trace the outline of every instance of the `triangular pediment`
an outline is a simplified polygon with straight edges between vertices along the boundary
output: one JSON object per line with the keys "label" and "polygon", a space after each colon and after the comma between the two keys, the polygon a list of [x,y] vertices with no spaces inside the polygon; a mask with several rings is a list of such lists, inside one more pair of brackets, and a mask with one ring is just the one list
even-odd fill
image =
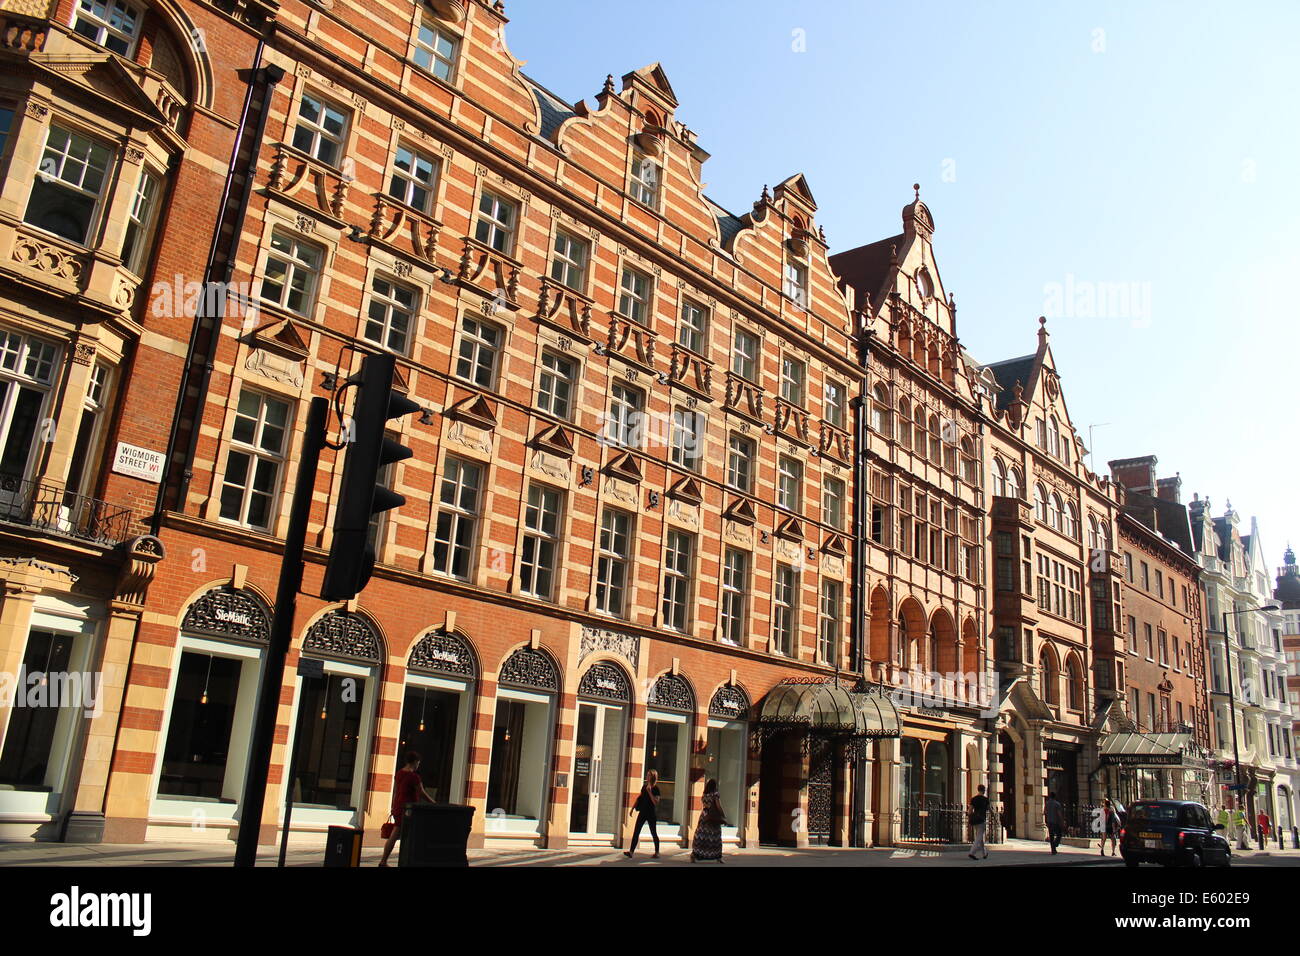
{"label": "triangular pediment", "polygon": [[786,518],[776,527],[776,536],[791,540],[802,541],[804,537],[802,522],[797,518],[792,516]]}
{"label": "triangular pediment", "polygon": [[607,475],[630,482],[639,484],[644,478],[637,459],[629,453],[623,453],[612,460],[607,464],[605,470]]}
{"label": "triangular pediment", "polygon": [[825,540],[821,550],[825,553],[846,558],[848,551],[844,536],[837,534],[829,534]]}
{"label": "triangular pediment", "polygon": [[557,424],[544,429],[533,438],[532,445],[539,450],[567,459],[572,457],[575,450],[572,440],[566,431]]}
{"label": "triangular pediment", "polygon": [[656,62],[623,76],[625,85],[630,85],[635,78],[640,80],[669,105],[670,111],[678,106],[679,102],[663,68],[660,63]]}
{"label": "triangular pediment", "polygon": [[724,517],[732,521],[751,526],[755,525],[757,518],[755,508],[750,500],[746,498],[737,498],[728,505],[724,512]]}
{"label": "triangular pediment", "polygon": [[801,173],[797,173],[775,186],[774,197],[778,200],[789,196],[794,198],[811,209],[816,211],[817,205],[805,176]]}
{"label": "triangular pediment", "polygon": [[692,504],[698,504],[702,502],[702,491],[698,480],[689,476],[682,476],[668,490],[669,496]]}
{"label": "triangular pediment", "polygon": [[156,125],[166,125],[167,119],[140,86],[133,75],[114,57],[106,55],[102,57],[65,57],[41,54],[33,57],[28,61],[35,67],[61,82],[73,84],[96,95],[118,109],[124,108],[149,119]]}
{"label": "triangular pediment", "polygon": [[473,394],[457,402],[447,409],[446,415],[485,429],[494,429],[497,424],[495,412],[489,402],[481,395]]}
{"label": "triangular pediment", "polygon": [[299,361],[305,359],[309,353],[308,345],[292,320],[287,317],[254,330],[249,336],[250,343],[255,347]]}

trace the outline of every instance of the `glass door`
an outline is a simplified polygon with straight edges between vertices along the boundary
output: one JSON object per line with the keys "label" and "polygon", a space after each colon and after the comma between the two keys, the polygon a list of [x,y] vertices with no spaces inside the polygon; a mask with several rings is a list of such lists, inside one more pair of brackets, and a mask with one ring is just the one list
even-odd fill
{"label": "glass door", "polygon": [[624,711],[622,707],[580,701],[576,732],[570,824],[571,835],[613,838],[618,821],[621,793],[621,776]]}

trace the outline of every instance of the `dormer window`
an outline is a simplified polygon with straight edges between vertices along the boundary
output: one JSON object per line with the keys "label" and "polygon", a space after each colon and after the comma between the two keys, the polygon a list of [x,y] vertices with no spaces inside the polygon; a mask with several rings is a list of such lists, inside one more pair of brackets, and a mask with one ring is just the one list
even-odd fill
{"label": "dormer window", "polygon": [[633,156],[630,189],[633,199],[652,208],[657,208],[661,178],[659,165],[651,159],[642,154],[638,153]]}
{"label": "dormer window", "polygon": [[120,0],[79,0],[73,15],[72,27],[75,32],[110,51],[125,57],[131,56],[138,38],[141,15],[137,8]]}
{"label": "dormer window", "polygon": [[458,37],[433,23],[426,20],[420,27],[417,35],[413,59],[416,64],[436,77],[448,83],[453,81],[461,41]]}
{"label": "dormer window", "polygon": [[806,266],[793,260],[787,260],[785,265],[784,282],[784,294],[801,308],[808,308],[808,270]]}
{"label": "dormer window", "polygon": [[108,146],[59,126],[51,125],[37,175],[33,184],[25,219],[27,223],[79,244],[86,245],[94,227],[107,182],[112,153]]}

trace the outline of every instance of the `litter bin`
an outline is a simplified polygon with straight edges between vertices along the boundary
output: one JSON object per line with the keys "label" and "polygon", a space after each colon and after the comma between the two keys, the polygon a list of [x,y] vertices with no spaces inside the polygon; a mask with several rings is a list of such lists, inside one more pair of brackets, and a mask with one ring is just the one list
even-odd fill
{"label": "litter bin", "polygon": [[410,803],[405,808],[400,842],[399,867],[468,867],[467,846],[475,807],[469,806],[426,803]]}
{"label": "litter bin", "polygon": [[363,831],[353,827],[331,826],[328,828],[324,867],[339,868],[359,867],[363,836]]}

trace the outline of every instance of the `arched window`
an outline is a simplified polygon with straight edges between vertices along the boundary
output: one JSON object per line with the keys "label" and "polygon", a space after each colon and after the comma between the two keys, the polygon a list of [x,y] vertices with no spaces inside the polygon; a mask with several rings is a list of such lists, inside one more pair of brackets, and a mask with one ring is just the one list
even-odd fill
{"label": "arched window", "polygon": [[925,456],[927,448],[927,437],[924,408],[918,403],[913,409],[913,450],[917,455]]}
{"label": "arched window", "polygon": [[1040,484],[1036,484],[1034,488],[1034,502],[1035,518],[1040,522],[1046,524],[1048,520],[1047,509],[1046,495],[1044,487]]}
{"label": "arched window", "polygon": [[1018,469],[1013,466],[1008,470],[1007,477],[1007,485],[1006,496],[1012,498],[1020,498],[1022,493],[1021,490],[1024,486]]}
{"label": "arched window", "polygon": [[1060,498],[1056,493],[1052,493],[1048,500],[1048,525],[1055,530],[1062,531],[1062,503]]}
{"label": "arched window", "polygon": [[961,460],[963,476],[966,482],[975,487],[979,487],[980,483],[979,464],[975,454],[973,441],[968,437],[962,439],[960,446]]}
{"label": "arched window", "polygon": [[1098,522],[1098,535],[1099,541],[1098,546],[1101,550],[1108,551],[1111,549],[1110,527],[1104,518]]}
{"label": "arched window", "polygon": [[1067,504],[1063,517],[1064,521],[1064,533],[1073,540],[1079,540],[1079,528],[1078,513],[1074,504],[1071,502]]}
{"label": "arched window", "polygon": [[995,458],[993,462],[992,474],[993,488],[993,495],[997,497],[1003,497],[1007,496],[1007,476],[1005,467],[1000,460]]}
{"label": "arched window", "polygon": [[889,406],[888,391],[883,385],[877,384],[873,390],[872,397],[871,422],[872,429],[878,434],[884,437],[889,437],[892,432],[892,418]]}
{"label": "arched window", "polygon": [[1096,549],[1100,548],[1098,530],[1098,525],[1096,516],[1090,513],[1088,517],[1088,546],[1092,549]]}
{"label": "arched window", "polygon": [[1049,419],[1047,429],[1047,451],[1055,457],[1061,458],[1060,445],[1060,433],[1058,423],[1053,415]]}
{"label": "arched window", "polygon": [[909,424],[911,407],[908,399],[900,398],[898,405],[898,442],[904,448],[910,448],[911,429]]}
{"label": "arched window", "polygon": [[937,465],[941,463],[942,454],[941,429],[940,421],[937,415],[932,414],[929,419],[929,457],[931,461]]}
{"label": "arched window", "polygon": [[1080,711],[1084,709],[1085,701],[1085,686],[1083,677],[1082,668],[1077,657],[1072,654],[1067,662],[1066,676],[1067,680],[1068,705],[1071,710]]}
{"label": "arched window", "polygon": [[1047,704],[1059,704],[1059,666],[1054,652],[1050,646],[1044,646],[1040,656],[1039,676],[1040,680],[1040,695]]}

